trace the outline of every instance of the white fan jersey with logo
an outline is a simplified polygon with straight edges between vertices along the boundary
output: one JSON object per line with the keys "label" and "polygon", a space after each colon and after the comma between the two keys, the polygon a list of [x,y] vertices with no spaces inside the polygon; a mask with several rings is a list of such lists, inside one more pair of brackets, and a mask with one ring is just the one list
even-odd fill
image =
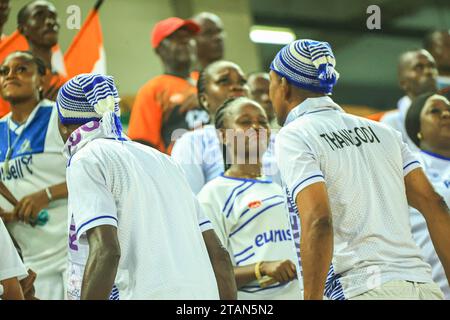
{"label": "white fan jersey with logo", "polygon": [[[293,216],[299,215],[294,201],[301,190],[314,183],[325,182],[327,188],[333,221],[334,243],[334,254],[325,287],[325,296],[331,299],[348,299],[361,294],[389,281],[402,280],[431,283],[431,267],[424,262],[420,251],[412,237],[408,204],[405,191],[404,176],[421,165],[402,141],[399,133],[383,124],[359,117],[347,114],[329,97],[309,98],[291,111],[285,125],[278,134],[276,144],[277,161],[287,192],[289,207]],[[299,232],[295,238],[299,243]],[[298,224],[295,229],[301,232]]]}
{"label": "white fan jersey with logo", "polygon": [[[26,196],[65,181],[66,160],[62,153],[64,144],[58,129],[58,113],[54,102],[47,100],[42,100],[35,108],[23,125],[16,125],[11,118],[11,113],[0,119],[0,178],[6,186],[18,200]],[[49,220],[44,226],[33,226],[20,222],[9,223],[7,227],[21,248],[25,265],[38,274],[35,282],[36,296],[40,299],[64,299],[65,272],[67,267],[67,199],[51,201],[48,208]],[[0,206],[8,212],[14,208],[0,195]],[[8,165],[9,169],[7,174],[5,166],[8,144],[13,150]]]}
{"label": "white fan jersey with logo", "polygon": [[[253,264],[260,261],[289,260],[296,263],[296,255],[290,226],[288,213],[285,207],[284,195],[280,186],[268,180],[243,179],[228,177],[222,174],[205,185],[197,197],[204,211],[211,221],[223,245],[227,248],[234,266],[243,266]],[[299,281],[295,280],[285,284],[278,283],[262,289],[256,281],[248,284],[238,290],[238,299],[301,299],[301,290]]]}
{"label": "white fan jersey with logo", "polygon": [[188,184],[180,167],[169,157],[149,147],[130,141],[119,141],[107,139],[97,139],[90,142],[71,158],[67,171],[67,180],[69,192],[69,212],[72,217],[70,243],[72,265],[69,270],[69,297],[76,300],[79,296],[79,289],[88,251],[88,245],[85,235],[86,231],[99,225],[111,225],[117,227],[121,253],[115,285],[110,299],[201,299],[220,299],[215,277],[202,235],[202,230],[211,229],[211,224],[200,211],[200,207]]}

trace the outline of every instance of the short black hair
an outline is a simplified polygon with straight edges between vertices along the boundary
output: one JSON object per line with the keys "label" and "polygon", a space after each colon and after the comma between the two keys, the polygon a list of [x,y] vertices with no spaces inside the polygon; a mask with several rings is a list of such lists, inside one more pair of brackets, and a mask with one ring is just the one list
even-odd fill
{"label": "short black hair", "polygon": [[6,56],[2,63],[6,60],[9,56],[18,54],[23,55],[27,55],[29,59],[29,61],[33,62],[36,66],[38,71],[38,73],[40,76],[44,76],[47,72],[47,68],[43,60],[36,56],[30,51],[13,51],[15,52],[11,52],[7,57]]}
{"label": "short black hair", "polygon": [[413,100],[405,118],[405,127],[408,135],[411,140],[420,148],[420,139],[418,138],[418,134],[421,130],[420,123],[420,116],[423,109],[425,105],[427,100],[432,96],[437,93],[432,92],[428,92],[418,96]]}
{"label": "short black hair", "polygon": [[17,23],[19,26],[25,24],[28,18],[28,11],[27,13],[28,7],[33,3],[37,1],[35,0],[29,2],[20,9],[17,16]]}

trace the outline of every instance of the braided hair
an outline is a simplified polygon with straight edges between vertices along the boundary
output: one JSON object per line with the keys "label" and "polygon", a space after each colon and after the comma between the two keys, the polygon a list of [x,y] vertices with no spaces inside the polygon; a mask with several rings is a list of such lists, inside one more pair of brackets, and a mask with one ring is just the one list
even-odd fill
{"label": "braided hair", "polygon": [[[214,123],[216,130],[223,129],[225,129],[225,123],[226,117],[230,114],[229,111],[230,107],[234,105],[236,103],[242,100],[249,100],[249,98],[245,97],[234,97],[226,100],[217,110],[215,116]],[[226,158],[227,160],[228,150],[225,144],[223,142],[222,144],[222,152],[224,168],[224,171],[228,170],[231,165],[227,163]]]}

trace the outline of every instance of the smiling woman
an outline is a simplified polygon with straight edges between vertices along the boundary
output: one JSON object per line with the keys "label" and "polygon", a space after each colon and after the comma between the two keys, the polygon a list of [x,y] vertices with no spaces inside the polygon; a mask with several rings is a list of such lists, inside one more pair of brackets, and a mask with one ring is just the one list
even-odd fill
{"label": "smiling woman", "polygon": [[[446,97],[432,93],[426,93],[414,99],[406,116],[405,125],[408,134],[411,139],[420,149],[419,159],[421,160],[424,170],[428,177],[434,188],[450,206],[450,102]],[[445,295],[446,299],[450,299],[450,288],[442,265],[436,253],[428,231],[426,222],[422,215],[416,209],[410,208],[410,217],[414,239],[418,245],[422,250],[423,255],[427,261],[432,267],[432,272],[433,280],[438,284]]]}
{"label": "smiling woman", "polygon": [[[43,77],[46,70],[44,62],[29,52],[18,51],[7,56],[0,68],[0,89],[2,97],[11,104],[11,112],[0,120],[0,179],[16,198],[21,200],[14,208],[0,196],[0,208],[4,208],[8,213],[0,211],[0,215],[9,230],[21,248],[26,265],[37,273],[36,288],[36,296],[41,299],[62,299],[64,295],[64,281],[63,276],[66,268],[67,196],[67,189],[65,181],[65,159],[61,152],[64,145],[58,130],[57,111],[53,102],[42,98]],[[36,224],[38,213],[45,208],[49,215],[49,222],[42,226]]]}

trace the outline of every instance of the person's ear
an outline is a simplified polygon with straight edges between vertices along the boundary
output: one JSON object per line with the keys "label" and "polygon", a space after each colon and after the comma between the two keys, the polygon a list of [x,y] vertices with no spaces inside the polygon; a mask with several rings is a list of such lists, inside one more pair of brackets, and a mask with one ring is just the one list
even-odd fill
{"label": "person's ear", "polygon": [[17,29],[21,35],[22,34],[24,36],[26,35],[27,31],[27,27],[24,25],[19,25],[18,24]]}
{"label": "person's ear", "polygon": [[206,98],[206,95],[203,93],[199,95],[199,100],[201,104],[201,106],[202,106],[209,112],[210,112],[209,108],[209,104]]}
{"label": "person's ear", "polygon": [[283,94],[283,98],[287,101],[290,99],[291,95],[291,88],[289,82],[285,79],[287,78],[282,77],[281,80],[281,84],[280,86]]}

